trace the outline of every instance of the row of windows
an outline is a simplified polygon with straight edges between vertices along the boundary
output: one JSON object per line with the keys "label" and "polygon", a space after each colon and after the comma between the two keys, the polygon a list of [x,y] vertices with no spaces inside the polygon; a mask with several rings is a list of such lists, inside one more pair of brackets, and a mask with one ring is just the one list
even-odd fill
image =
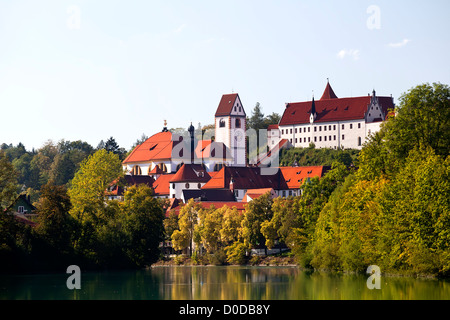
{"label": "row of windows", "polygon": [[[326,125],[322,126],[315,126],[314,128],[314,132],[321,131],[323,127],[323,131],[327,131],[327,129],[328,127],[328,131],[335,130],[336,130],[336,125]],[[286,129],[286,135],[287,134],[291,134],[293,133],[293,129],[292,128],[290,129]],[[302,128],[295,128],[294,131],[296,133],[300,133],[302,132]],[[304,127],[303,130],[303,132],[310,132],[310,128],[312,127]],[[351,129],[353,129],[353,125],[351,122],[349,125],[350,130]],[[361,127],[361,123],[358,123],[358,129],[362,128]],[[342,124],[342,129],[345,129],[345,124]],[[285,132],[284,133],[285,130],[283,129],[282,128],[281,133],[284,134]]]}
{"label": "row of windows", "polygon": [[[235,121],[235,127],[237,128],[241,128],[241,120],[238,118],[236,118]],[[224,119],[220,119],[219,123],[219,127],[221,127],[221,128],[226,126],[225,120]]]}
{"label": "row of windows", "polygon": [[[185,184],[185,189],[189,189],[190,188],[190,184],[188,183]],[[198,183],[197,186],[198,189],[201,189],[202,185],[201,187],[201,183]],[[172,188],[175,189],[175,183],[172,183]]]}
{"label": "row of windows", "polygon": [[[336,141],[336,135],[331,136],[331,135],[327,136],[323,136],[323,141]],[[314,138],[314,142],[321,142],[322,140],[322,136],[317,137],[316,135]],[[310,142],[311,142],[311,137],[304,137],[303,139],[303,143]],[[295,143],[302,143],[302,138],[295,138]],[[360,146],[362,145],[362,141],[361,137],[358,137],[358,146]],[[345,136],[343,133],[341,140],[345,140]],[[291,137],[290,142],[293,143],[293,139]]]}

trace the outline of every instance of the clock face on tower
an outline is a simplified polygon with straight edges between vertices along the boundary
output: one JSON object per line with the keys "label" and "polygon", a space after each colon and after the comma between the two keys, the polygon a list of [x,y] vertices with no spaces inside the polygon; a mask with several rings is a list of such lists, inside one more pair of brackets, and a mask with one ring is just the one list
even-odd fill
{"label": "clock face on tower", "polygon": [[244,134],[243,134],[242,130],[238,130],[236,131],[235,132],[235,140],[239,142],[243,140],[243,138]]}

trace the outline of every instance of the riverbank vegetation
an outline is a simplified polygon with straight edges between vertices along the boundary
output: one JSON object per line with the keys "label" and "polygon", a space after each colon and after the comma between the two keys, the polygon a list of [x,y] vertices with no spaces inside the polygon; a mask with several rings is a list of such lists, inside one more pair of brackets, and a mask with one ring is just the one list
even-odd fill
{"label": "riverbank vegetation", "polygon": [[[144,186],[128,188],[123,202],[104,200],[104,192],[110,182],[122,174],[120,155],[103,148],[91,153],[77,164],[78,169],[69,182],[59,183],[52,171],[35,178],[42,182],[37,203],[38,225],[33,228],[17,221],[12,215],[0,214],[0,270],[13,272],[51,270],[62,270],[72,263],[84,268],[141,268],[156,262],[160,256],[160,242],[170,243],[174,249],[185,254],[175,258],[180,263],[189,258],[192,264],[258,264],[257,260],[266,259],[251,254],[252,250],[289,249],[289,258],[302,267],[350,272],[364,272],[369,265],[378,265],[383,273],[397,273],[450,277],[450,172],[449,168],[450,124],[450,88],[445,84],[424,84],[411,89],[401,97],[396,110],[396,116],[383,124],[381,130],[371,137],[355,159],[352,153],[337,153],[330,170],[321,179],[313,178],[301,185],[301,196],[272,199],[268,193],[248,203],[243,213],[232,207],[204,208],[192,200],[183,206],[178,215],[171,213],[165,217],[164,202],[153,198],[151,189]],[[0,150],[0,208],[2,213],[16,196],[18,163],[12,162],[6,152]],[[301,158],[294,150],[291,155]]]}

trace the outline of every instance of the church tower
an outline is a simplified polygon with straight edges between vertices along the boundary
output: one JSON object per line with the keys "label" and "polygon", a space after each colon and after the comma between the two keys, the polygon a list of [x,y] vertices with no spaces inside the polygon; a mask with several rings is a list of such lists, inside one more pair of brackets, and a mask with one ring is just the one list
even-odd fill
{"label": "church tower", "polygon": [[231,166],[246,166],[246,115],[240,99],[237,93],[227,94],[223,95],[215,114],[215,141],[224,143],[230,152],[233,158]]}

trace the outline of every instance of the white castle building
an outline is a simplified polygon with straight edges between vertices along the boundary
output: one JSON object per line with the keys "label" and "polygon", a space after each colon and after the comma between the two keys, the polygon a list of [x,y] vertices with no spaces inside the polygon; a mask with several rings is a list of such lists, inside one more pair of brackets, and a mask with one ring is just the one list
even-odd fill
{"label": "white castle building", "polygon": [[269,127],[268,138],[269,146],[276,144],[279,140],[286,139],[290,146],[307,148],[312,142],[318,148],[342,148],[361,149],[363,144],[371,134],[379,130],[382,122],[386,120],[390,113],[394,108],[393,97],[377,96],[374,89],[372,95],[347,98],[338,98],[328,82],[321,99],[303,102],[287,103],[282,117],[278,125]]}

